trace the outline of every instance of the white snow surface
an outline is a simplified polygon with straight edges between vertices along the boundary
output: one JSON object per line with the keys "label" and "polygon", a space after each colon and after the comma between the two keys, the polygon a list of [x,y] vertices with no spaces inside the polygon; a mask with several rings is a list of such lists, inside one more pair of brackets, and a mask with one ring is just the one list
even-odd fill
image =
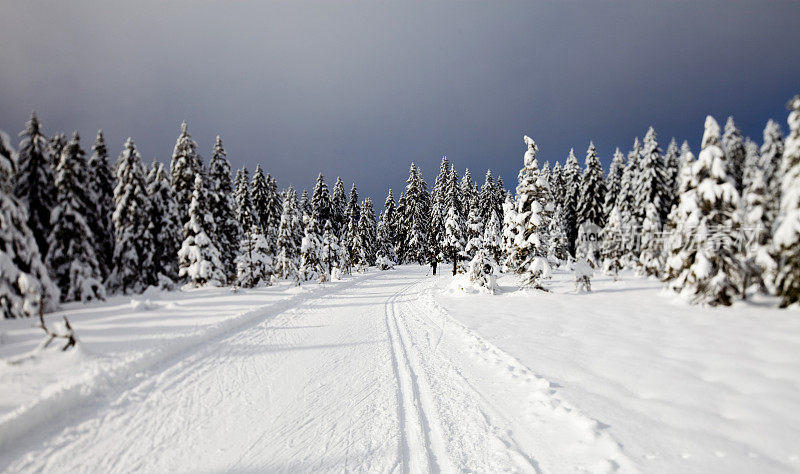
{"label": "white snow surface", "polygon": [[46,318],[55,325],[66,313],[80,340],[77,351],[37,350],[43,336],[32,320],[0,321],[0,470],[8,472],[555,472],[785,472],[800,470],[800,322],[797,311],[774,310],[764,300],[723,309],[697,309],[660,290],[660,284],[623,273],[618,283],[602,276],[592,280],[592,294],[575,294],[572,272],[554,271],[550,292],[516,291],[516,276],[502,275],[500,295],[455,292],[449,275],[430,277],[426,268],[414,265],[350,276],[338,281],[294,287],[290,284],[233,292],[223,287],[171,292],[152,291],[133,298],[115,297],[104,303],[72,304]]}

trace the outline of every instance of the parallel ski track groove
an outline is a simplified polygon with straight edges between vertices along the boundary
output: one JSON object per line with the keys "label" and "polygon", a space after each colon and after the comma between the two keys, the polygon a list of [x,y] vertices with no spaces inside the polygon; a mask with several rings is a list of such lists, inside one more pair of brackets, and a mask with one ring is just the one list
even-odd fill
{"label": "parallel ski track groove", "polygon": [[[394,374],[397,382],[398,416],[400,427],[401,441],[400,445],[401,459],[405,472],[421,472],[420,467],[416,465],[416,457],[419,452],[424,452],[426,457],[425,462],[426,472],[440,472],[440,468],[433,453],[430,441],[430,429],[429,420],[425,413],[416,380],[418,376],[415,372],[410,361],[405,341],[400,333],[395,306],[398,297],[414,284],[410,283],[393,294],[387,301],[385,305],[385,319],[391,350]],[[417,447],[422,442],[424,449]],[[412,444],[416,449],[412,453]]]}

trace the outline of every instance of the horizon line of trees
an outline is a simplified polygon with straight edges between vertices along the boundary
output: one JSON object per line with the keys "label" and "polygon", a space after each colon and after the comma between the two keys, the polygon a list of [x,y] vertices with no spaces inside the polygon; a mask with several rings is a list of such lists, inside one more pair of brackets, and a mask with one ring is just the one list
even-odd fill
{"label": "horizon line of trees", "polygon": [[[169,289],[182,282],[200,286],[229,285],[247,287],[272,284],[280,279],[323,282],[373,265],[385,270],[398,263],[452,263],[452,273],[467,272],[472,281],[491,290],[499,267],[522,275],[523,285],[544,290],[552,267],[583,260],[615,276],[623,267],[662,279],[671,288],[698,304],[727,305],[753,291],[776,294],[784,307],[800,300],[800,96],[789,101],[789,134],[785,139],[778,123],[768,121],[761,146],[744,137],[729,117],[723,131],[711,116],[706,119],[700,154],[696,158],[685,141],[680,147],[673,138],[663,153],[652,126],[626,156],[618,148],[606,174],[591,142],[582,171],[573,149],[564,163],[539,167],[535,140],[524,136],[526,151],[513,196],[488,170],[480,188],[466,169],[461,178],[446,156],[430,191],[419,167],[412,163],[406,185],[396,202],[391,188],[378,217],[370,198],[360,200],[355,183],[347,196],[340,177],[330,191],[321,173],[310,196],[306,189],[300,194],[291,186],[279,191],[276,180],[258,165],[251,175],[245,166],[233,173],[221,140],[218,136],[207,167],[184,121],[168,169],[157,161],[146,167],[132,139],[128,139],[113,167],[102,131],[97,134],[88,159],[77,132],[69,139],[63,134],[46,137],[35,112],[27,122],[16,152],[6,134],[0,132],[0,189],[2,229],[0,243],[0,304],[5,318],[25,317],[55,309],[59,302],[105,299],[107,293],[139,293],[151,285]],[[737,245],[736,232],[757,228],[756,239],[745,246]],[[600,231],[600,244],[587,236],[588,223]]]}

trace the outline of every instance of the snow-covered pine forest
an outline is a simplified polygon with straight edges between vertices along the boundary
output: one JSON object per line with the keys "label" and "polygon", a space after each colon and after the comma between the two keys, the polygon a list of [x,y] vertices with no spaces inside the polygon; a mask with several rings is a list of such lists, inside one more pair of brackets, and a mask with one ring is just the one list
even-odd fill
{"label": "snow-covered pine forest", "polygon": [[536,139],[523,135],[519,149],[523,161],[513,193],[489,170],[481,180],[444,157],[430,186],[414,163],[398,196],[390,189],[384,201],[360,195],[356,184],[337,178],[331,187],[321,173],[310,191],[280,186],[264,166],[233,171],[219,136],[206,160],[183,122],[169,163],[145,164],[134,140],[127,138],[116,157],[100,131],[89,148],[79,135],[47,134],[34,113],[15,142],[0,132],[1,194],[0,302],[4,316],[0,337],[0,472],[99,471],[564,472],[666,472],[797,471],[798,324],[794,313],[800,293],[800,95],[789,101],[786,126],[769,120],[759,141],[743,137],[731,117],[722,126],[711,116],[697,126],[700,148],[660,138],[652,127],[610,157],[601,157],[589,140],[582,166],[573,148],[562,162],[542,162]]}
{"label": "snow-covered pine forest", "polygon": [[391,188],[378,215],[371,198],[360,196],[354,182],[348,192],[341,177],[330,188],[320,173],[312,190],[280,189],[277,179],[260,167],[232,171],[220,136],[206,162],[183,122],[169,164],[143,161],[132,138],[127,140],[115,160],[100,130],[88,150],[78,133],[47,135],[35,112],[26,123],[16,148],[7,134],[0,135],[0,168],[2,172],[2,282],[0,298],[4,318],[35,317],[66,302],[100,300],[111,294],[136,294],[152,286],[163,288],[222,286],[253,288],[287,280],[296,284],[321,283],[374,266],[385,271],[397,264],[417,263],[453,273],[483,291],[494,292],[499,272],[519,273],[523,286],[545,291],[553,268],[575,270],[576,286],[589,292],[594,271],[616,276],[624,268],[662,280],[665,286],[697,304],[728,305],[758,292],[777,296],[782,308],[798,303],[800,293],[800,95],[790,100],[786,135],[778,122],[769,121],[760,140],[743,137],[731,116],[722,125],[710,115],[703,124],[701,149],[693,151],[686,141],[662,140],[651,126],[626,154],[618,148],[607,171],[590,142],[582,166],[573,148],[562,164],[539,163],[535,139],[524,136],[523,164],[513,193],[487,169],[482,183],[444,157],[431,187],[413,162],[405,186],[396,201]]}

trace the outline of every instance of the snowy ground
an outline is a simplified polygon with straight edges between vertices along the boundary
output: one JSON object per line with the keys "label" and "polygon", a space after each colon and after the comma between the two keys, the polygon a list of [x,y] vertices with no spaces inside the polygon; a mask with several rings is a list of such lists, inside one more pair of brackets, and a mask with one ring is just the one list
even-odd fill
{"label": "snowy ground", "polygon": [[800,469],[800,320],[798,314],[750,304],[719,310],[695,309],[660,293],[658,284],[630,277],[620,283],[597,279],[593,295],[572,295],[566,275],[556,275],[553,294],[514,292],[512,276],[500,280],[506,292],[493,297],[449,292],[450,277],[425,277],[426,268],[408,266],[389,272],[374,271],[339,282],[293,288],[283,286],[232,293],[224,288],[149,294],[132,301],[121,297],[102,304],[64,308],[81,339],[81,350],[66,354],[33,351],[42,337],[29,321],[0,321],[0,437],[0,471],[182,472],[321,471],[419,472],[468,470],[480,472],[649,471],[715,472],[790,471]]}

